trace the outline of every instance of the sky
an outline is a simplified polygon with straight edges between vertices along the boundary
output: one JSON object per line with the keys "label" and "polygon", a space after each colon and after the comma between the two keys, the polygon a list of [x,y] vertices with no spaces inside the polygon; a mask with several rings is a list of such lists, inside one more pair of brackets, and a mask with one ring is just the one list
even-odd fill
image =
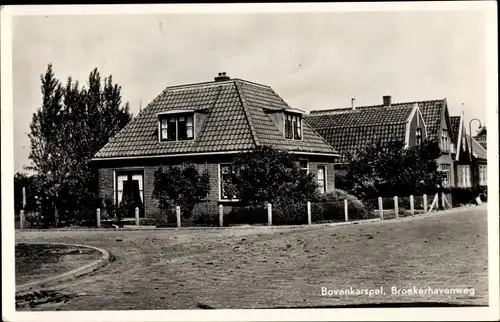
{"label": "sky", "polygon": [[94,66],[99,69],[103,78],[109,74],[122,88],[122,99],[130,103],[131,112],[136,114],[158,95],[166,86],[209,81],[220,72],[226,72],[228,76],[269,85],[292,107],[304,110],[340,108],[350,106],[352,96],[356,105],[381,104],[383,95],[392,95],[392,102],[439,99],[447,98],[451,115],[459,115],[463,109],[467,127],[470,119],[474,117],[486,122],[486,56],[485,15],[483,11],[422,11],[402,12],[377,12],[272,13],[115,15],[79,15],[17,16],[12,18],[13,93],[14,115],[14,171],[21,171],[29,162],[29,140],[27,135],[32,115],[41,104],[40,77],[51,62],[56,76],[64,83],[68,76],[84,84]]}

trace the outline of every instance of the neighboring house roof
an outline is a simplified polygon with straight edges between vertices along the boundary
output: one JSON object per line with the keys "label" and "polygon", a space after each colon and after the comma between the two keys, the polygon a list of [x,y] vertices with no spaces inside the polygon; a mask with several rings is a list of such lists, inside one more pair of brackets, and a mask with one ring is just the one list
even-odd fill
{"label": "neighboring house roof", "polygon": [[[487,160],[487,150],[483,148],[483,147],[478,141],[473,138],[472,139],[472,148],[473,156],[478,159],[481,160]],[[467,142],[471,142],[471,136],[468,134],[466,134]]]}
{"label": "neighboring house roof", "polygon": [[[418,104],[421,113],[425,122],[429,139],[438,139],[439,131],[441,123],[441,116],[443,112],[443,108],[447,106],[446,99],[441,99],[439,100],[431,100],[407,102],[403,102],[393,103],[388,106],[381,105],[362,106],[356,107],[355,111],[356,110],[375,109],[384,108],[397,108],[411,106]],[[311,115],[319,115],[331,112],[339,113],[345,111],[349,111],[353,108],[343,108],[341,109],[325,110],[311,111]]]}
{"label": "neighboring house roof", "polygon": [[486,126],[482,127],[480,129],[474,137],[478,142],[484,149],[487,149],[487,133]]}
{"label": "neighboring house roof", "polygon": [[459,144],[459,133],[460,127],[462,120],[461,121],[461,116],[450,116],[451,130],[453,136],[452,140],[456,143],[458,142]]}
{"label": "neighboring house roof", "polygon": [[479,131],[477,133],[475,137],[481,136],[482,135],[486,135],[487,130],[486,127],[487,126],[482,126],[484,127],[481,127]]}
{"label": "neighboring house roof", "polygon": [[345,153],[355,153],[360,149],[370,144],[380,142],[382,145],[392,141],[398,141],[407,142],[407,125],[411,117],[419,109],[413,104],[400,105],[399,108],[373,106],[369,108],[343,109],[320,111],[314,111],[303,118],[337,150],[341,152],[343,157],[342,161],[345,161]]}
{"label": "neighboring house roof", "polygon": [[[271,87],[237,79],[228,80],[168,87],[161,93],[95,155],[96,159],[127,157],[191,154],[201,154],[206,153],[250,150],[258,146],[266,145],[295,152],[318,153],[337,155],[336,151],[318,134],[303,122],[303,140],[286,140],[282,132],[266,112],[266,110],[283,111],[290,108],[286,102],[274,92]],[[170,142],[159,142],[158,135],[158,113],[178,109],[189,109],[206,112],[206,118],[195,136],[195,140]]]}

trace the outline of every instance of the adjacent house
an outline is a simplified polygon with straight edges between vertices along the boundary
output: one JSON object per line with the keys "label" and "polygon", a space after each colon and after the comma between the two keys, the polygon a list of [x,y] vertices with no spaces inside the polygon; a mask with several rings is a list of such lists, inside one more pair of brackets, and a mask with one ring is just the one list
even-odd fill
{"label": "adjacent house", "polygon": [[339,109],[311,111],[305,118],[306,122],[312,126],[333,148],[341,153],[340,164],[338,168],[341,172],[343,167],[341,163],[345,163],[347,154],[354,154],[367,145],[374,143],[384,144],[396,140],[404,142],[407,147],[422,143],[428,136],[429,132],[418,103],[399,103],[395,105],[391,104],[390,97],[386,96],[382,105],[345,108]]}
{"label": "adjacent house", "polygon": [[[339,152],[354,151],[367,144],[378,140],[385,142],[392,140],[402,140],[407,146],[411,146],[427,138],[438,140],[442,151],[437,163],[443,174],[443,184],[449,187],[453,186],[457,179],[454,164],[457,144],[452,128],[446,99],[393,103],[391,96],[383,96],[382,104],[370,106],[360,106],[340,109],[317,111],[313,111],[305,118],[317,132],[324,136],[327,141]],[[466,142],[464,147],[468,149]]]}
{"label": "adjacent house", "polygon": [[467,135],[467,140],[471,141],[472,151],[472,160],[471,164],[472,170],[471,175],[472,185],[476,187],[481,185],[482,187],[487,186],[487,150],[477,140],[473,138],[469,135]]}
{"label": "adjacent house", "polygon": [[99,175],[99,195],[103,198],[108,198],[118,204],[126,197],[131,198],[141,204],[140,217],[153,217],[159,213],[158,202],[152,196],[154,181],[154,173],[159,165],[179,165],[185,162],[194,163],[201,171],[209,170],[211,187],[206,202],[214,205],[223,204],[231,205],[238,200],[226,194],[224,184],[231,169],[231,162],[236,154],[253,150],[260,146],[268,146],[288,151],[296,156],[297,162],[304,171],[314,173],[322,194],[334,190],[334,166],[338,153],[302,119],[304,112],[290,106],[268,86],[239,79],[232,79],[222,72],[212,81],[208,82],[167,87],[95,155],[94,159]]}
{"label": "adjacent house", "polygon": [[483,127],[482,126],[474,137],[474,138],[485,150],[487,147],[487,135],[486,126]]}

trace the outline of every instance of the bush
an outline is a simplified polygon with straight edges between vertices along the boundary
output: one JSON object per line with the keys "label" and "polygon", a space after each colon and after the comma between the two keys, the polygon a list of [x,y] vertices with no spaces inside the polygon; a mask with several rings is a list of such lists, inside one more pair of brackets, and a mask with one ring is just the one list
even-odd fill
{"label": "bush", "polygon": [[224,227],[232,224],[264,224],[268,222],[267,213],[267,208],[262,206],[233,206],[231,210],[228,214],[224,216]]}
{"label": "bush", "polygon": [[449,188],[449,193],[451,193],[452,199],[453,204],[456,205],[475,204],[478,196],[480,197],[482,201],[487,201],[487,186],[478,186],[480,187],[457,188]]}
{"label": "bush", "polygon": [[191,215],[190,221],[191,220],[193,224],[197,225],[208,226],[218,226],[219,224],[219,214],[214,212],[202,212]]}
{"label": "bush", "polygon": [[362,201],[344,191],[336,188],[333,192],[327,193],[319,196],[315,202],[311,207],[312,207],[311,211],[313,215],[312,221],[330,220],[337,221],[343,221],[345,217],[344,210],[344,200],[348,200],[348,215],[350,219],[365,219],[371,217],[371,214],[365,206]]}
{"label": "bush", "polygon": [[279,205],[273,206],[273,216],[272,220],[274,225],[292,225],[307,224],[307,204],[303,203],[286,203]]}

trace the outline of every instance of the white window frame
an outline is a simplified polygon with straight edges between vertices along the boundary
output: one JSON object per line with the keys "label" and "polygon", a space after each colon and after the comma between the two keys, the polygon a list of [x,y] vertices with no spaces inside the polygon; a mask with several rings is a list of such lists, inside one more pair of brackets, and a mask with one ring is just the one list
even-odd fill
{"label": "white window frame", "polygon": [[236,202],[240,201],[238,198],[228,199],[223,198],[222,191],[222,181],[221,168],[224,166],[230,166],[233,164],[231,163],[219,163],[218,166],[218,182],[219,198],[219,202]]}
{"label": "white window frame", "polygon": [[[283,112],[283,131],[285,139],[290,140],[302,140],[303,138],[303,125],[302,116],[301,114],[293,113],[289,113],[285,112],[284,114]],[[287,128],[286,124],[288,116],[289,117],[291,117],[291,121],[290,121],[292,125],[291,128],[291,138],[287,138]],[[295,137],[296,128],[300,126],[299,137]],[[298,122],[294,123],[294,121],[295,120]],[[299,126],[296,125],[299,124]]]}
{"label": "white window frame", "polygon": [[[305,159],[299,159],[299,165],[300,170],[306,170],[307,172],[308,175],[310,171],[310,164],[309,160]],[[301,162],[303,162],[304,160],[306,163],[306,167],[301,167],[300,161]]]}
{"label": "white window frame", "polygon": [[[416,141],[416,145],[421,145],[423,140],[422,139],[422,128],[419,127],[415,129],[415,135]],[[418,121],[418,118],[417,119]]]}
{"label": "white window frame", "polygon": [[484,186],[488,185],[487,184],[487,166],[485,165],[479,165],[479,185]]}
{"label": "white window frame", "polygon": [[471,187],[470,168],[470,166],[468,165],[462,165],[461,183],[463,187]]}
{"label": "white window frame", "polygon": [[441,167],[440,172],[442,173],[446,173],[446,185],[443,178],[443,187],[450,187],[451,181],[451,166],[448,164],[442,164]]}
{"label": "white window frame", "polygon": [[448,129],[442,129],[441,136],[441,148],[443,152],[450,152],[449,139]]}
{"label": "white window frame", "polygon": [[323,177],[324,185],[323,183],[324,192],[319,192],[322,194],[326,194],[327,192],[327,165],[323,164],[319,164],[318,166],[317,164],[317,168],[316,181],[318,184],[319,180],[319,169],[322,168],[324,169],[323,173],[324,179]]}
{"label": "white window frame", "polygon": [[[162,114],[158,116],[158,138],[160,142],[171,142],[186,141],[190,141],[195,140],[195,130],[196,126],[195,121],[195,116],[194,112],[183,112],[185,113],[169,114]],[[187,118],[191,116],[192,118],[192,137],[190,138],[179,140],[179,117],[186,117],[185,122],[187,123]],[[168,126],[169,122],[168,121],[171,117],[175,118],[176,136],[175,140],[164,139],[162,135],[162,122],[165,118],[167,121],[167,136],[168,134]]]}

